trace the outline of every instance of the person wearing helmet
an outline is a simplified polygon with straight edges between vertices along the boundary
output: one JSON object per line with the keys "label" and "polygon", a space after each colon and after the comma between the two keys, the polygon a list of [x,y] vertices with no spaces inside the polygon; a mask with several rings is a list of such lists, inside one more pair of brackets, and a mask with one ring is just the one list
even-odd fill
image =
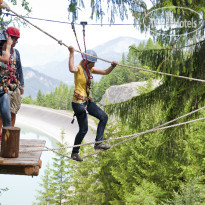
{"label": "person wearing helmet", "polygon": [[[12,37],[8,37],[8,40],[3,30],[0,30],[0,72],[0,114],[3,121],[3,126],[11,126],[11,119],[10,106],[9,97],[7,93],[7,89],[8,77],[9,70],[7,65],[9,61],[10,56],[10,52],[11,46],[13,42],[11,38]],[[0,130],[0,142],[1,140],[1,128]]]}
{"label": "person wearing helmet", "polygon": [[21,105],[21,95],[24,94],[24,87],[23,89],[24,84],[24,80],[21,62],[20,54],[18,50],[14,48],[18,42],[18,40],[20,37],[20,32],[17,28],[13,27],[8,27],[8,29],[6,31],[7,34],[12,38],[13,42],[11,48],[10,64],[11,68],[15,70],[15,74],[19,83],[18,85],[16,82],[11,83],[8,88],[9,88],[9,93],[11,110],[12,126],[16,125],[15,124],[16,119],[16,115]]}
{"label": "person wearing helmet", "polygon": [[[98,142],[102,141],[104,132],[108,119],[107,114],[98,106],[93,102],[89,96],[89,88],[92,74],[96,74],[107,75],[116,67],[117,63],[116,60],[112,62],[110,67],[105,70],[98,69],[94,67],[95,65],[97,55],[95,51],[91,50],[87,50],[86,53],[91,55],[91,56],[83,54],[83,59],[78,66],[74,66],[74,48],[71,46],[68,47],[70,53],[69,60],[69,68],[70,72],[74,73],[75,89],[72,101],[72,107],[77,118],[78,123],[79,127],[79,130],[75,138],[74,146],[75,145],[81,144],[88,130],[88,125],[87,112],[92,116],[100,120],[97,128],[97,132],[95,142],[94,149],[109,149],[110,147],[109,145]],[[79,151],[80,147],[74,147],[72,151],[71,158],[77,161],[84,161],[79,155]]]}

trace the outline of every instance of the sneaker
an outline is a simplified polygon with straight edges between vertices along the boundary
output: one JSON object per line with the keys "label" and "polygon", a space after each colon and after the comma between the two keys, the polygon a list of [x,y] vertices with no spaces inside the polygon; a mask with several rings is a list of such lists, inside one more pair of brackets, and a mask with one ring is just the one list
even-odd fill
{"label": "sneaker", "polygon": [[83,160],[79,155],[78,153],[72,153],[71,156],[72,159],[76,161],[83,161]]}
{"label": "sneaker", "polygon": [[97,149],[101,149],[105,150],[110,149],[110,145],[105,144],[101,143],[99,144],[95,144],[94,147],[95,151]]}

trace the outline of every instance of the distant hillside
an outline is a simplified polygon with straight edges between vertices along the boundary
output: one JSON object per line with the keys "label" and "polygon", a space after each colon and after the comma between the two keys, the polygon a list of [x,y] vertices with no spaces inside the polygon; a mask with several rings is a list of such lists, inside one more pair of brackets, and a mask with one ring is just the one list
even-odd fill
{"label": "distant hillside", "polygon": [[52,78],[46,75],[36,71],[31,68],[27,67],[23,67],[24,79],[25,88],[24,91],[25,91],[23,97],[30,96],[33,98],[35,98],[36,97],[39,90],[41,90],[41,92],[45,94],[55,90],[55,89],[58,85],[59,87],[60,81]]}
{"label": "distant hillside", "polygon": [[[127,54],[129,50],[129,46],[133,44],[134,44],[138,45],[140,41],[141,40],[129,37],[119,37],[119,38],[109,41],[106,43],[101,45],[94,48],[92,49],[96,51],[96,52],[99,57],[107,60],[112,61],[114,60],[119,62],[122,58],[122,54],[125,53]],[[69,72],[68,68],[68,64],[69,52],[68,55],[65,59],[64,61],[56,62],[51,62],[42,66],[35,66],[32,68],[47,75],[53,78],[57,79],[66,83],[69,85],[73,85],[74,80],[73,75],[73,74]],[[95,67],[103,69],[109,67],[109,64],[103,61],[98,60],[98,61],[95,66]],[[77,65],[81,60],[81,55],[76,53],[75,58],[75,65]],[[94,78],[95,81],[99,81],[101,77],[100,75],[95,75]],[[91,48],[86,48],[89,49]]]}

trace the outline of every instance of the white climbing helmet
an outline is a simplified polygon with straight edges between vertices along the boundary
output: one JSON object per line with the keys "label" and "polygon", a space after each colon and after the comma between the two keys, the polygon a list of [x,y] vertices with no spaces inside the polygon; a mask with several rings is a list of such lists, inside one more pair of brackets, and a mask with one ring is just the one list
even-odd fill
{"label": "white climbing helmet", "polygon": [[93,50],[87,50],[86,53],[91,55],[95,57],[92,57],[84,54],[83,53],[83,58],[86,59],[86,55],[87,57],[87,61],[92,62],[97,62],[97,58],[93,58],[96,57],[97,57],[97,55],[95,51]]}

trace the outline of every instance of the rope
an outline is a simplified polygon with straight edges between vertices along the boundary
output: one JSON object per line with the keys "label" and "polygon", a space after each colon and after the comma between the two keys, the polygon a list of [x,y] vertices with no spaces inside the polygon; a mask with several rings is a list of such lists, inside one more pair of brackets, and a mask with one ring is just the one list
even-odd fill
{"label": "rope", "polygon": [[[170,121],[156,127],[146,131],[139,133],[137,133],[121,137],[119,137],[111,139],[99,141],[99,143],[101,142],[105,142],[117,140],[125,138],[133,137],[129,139],[121,142],[119,143],[121,144],[129,140],[133,139],[137,137],[148,133],[151,132],[160,130],[174,127],[179,126],[193,122],[205,119],[205,117],[190,121],[182,123],[181,123],[174,125],[163,127],[161,126],[164,126],[168,124],[172,123],[182,118],[186,117],[195,113],[203,109],[205,109],[205,105],[204,107],[198,109],[184,115]],[[78,145],[68,146],[57,148],[49,148],[49,150],[42,149],[36,150],[38,149],[26,151],[22,151],[23,153],[28,152],[46,151],[51,151],[63,149],[77,147],[88,145],[94,144],[97,142],[88,142],[90,143],[86,143]],[[119,144],[111,146],[112,147],[116,146]],[[93,155],[97,153],[94,153],[90,155]],[[101,149],[100,153],[102,151]],[[84,159],[86,157],[85,155]]]}
{"label": "rope", "polygon": [[[158,128],[157,127],[146,131],[135,134],[134,136],[129,139],[123,141],[118,143],[111,146],[110,149],[117,146],[122,144],[128,141],[136,138],[142,135],[150,133],[156,131],[167,129],[179,126],[185,125],[190,123],[199,121],[204,120],[205,120],[205,117],[201,118],[200,118],[193,120],[182,123],[181,123],[174,125]],[[19,153],[26,153],[48,151],[52,151],[63,156],[68,158],[71,159],[71,157],[62,154],[56,151],[56,150],[63,149],[62,146],[61,148],[57,148],[53,149],[54,148],[41,149],[40,151],[40,149],[24,151],[19,151]],[[101,152],[105,151],[107,150],[99,150],[99,151],[89,154],[81,158],[83,158],[83,159],[88,157],[91,156],[95,155]],[[114,140],[130,137],[128,134],[128,136],[120,137],[113,139],[112,139],[108,141]],[[74,146],[70,146],[70,147],[74,147],[75,145]],[[103,141],[107,141],[109,140],[105,140]]]}
{"label": "rope", "polygon": [[52,151],[57,154],[70,159],[74,161],[71,157],[68,156],[56,151],[57,150],[51,150],[51,148],[45,147],[47,150],[48,151]]}
{"label": "rope", "polygon": [[[140,26],[140,24],[138,23],[127,23],[121,24],[123,23],[111,23],[113,24],[107,23],[91,23],[87,25],[90,26]],[[36,20],[51,22],[56,23],[67,24],[71,24],[73,23],[61,21],[48,19],[39,18],[26,16],[22,16],[25,18]],[[12,16],[17,16],[10,13],[1,12],[3,13],[1,14],[4,14]],[[82,25],[79,23],[74,23],[77,25]],[[204,21],[205,23],[205,20],[201,19],[200,21]],[[158,25],[165,25],[163,24],[155,24]]]}
{"label": "rope", "polygon": [[[166,129],[175,127],[184,125],[194,122],[202,120],[205,120],[205,117],[201,118],[200,118],[193,120],[182,123],[181,123],[174,125],[163,127],[157,128],[157,127],[146,131],[144,132],[138,133],[134,135],[136,136],[134,136],[129,139],[127,139],[123,141],[118,143],[111,146],[110,149],[117,146],[127,142],[128,141],[129,141],[145,134],[151,133],[152,132]],[[94,153],[92,153],[81,158],[87,158],[87,157],[95,155],[101,152],[105,151],[107,150],[102,150],[98,151]]]}
{"label": "rope", "polygon": [[[88,76],[85,76],[87,80],[87,87],[90,91],[91,87],[90,89],[91,82],[90,79],[92,79],[93,78],[88,69],[87,60],[87,54],[84,59],[84,57],[81,50],[79,42],[77,36],[74,23],[72,23],[71,26],[75,36],[77,44],[81,54],[83,60],[84,66],[84,68],[83,68],[85,71],[87,75]],[[86,54],[86,50],[85,35],[85,25],[81,24],[83,25],[83,36],[84,44],[85,52]],[[89,92],[87,92],[88,97],[89,96]]]}
{"label": "rope", "polygon": [[[131,66],[120,64],[118,64],[118,66],[130,68],[136,69],[140,70],[157,74],[180,78],[190,80],[201,82],[205,82],[205,80],[189,77],[176,75],[163,72],[154,71],[143,68],[142,68]],[[50,34],[46,32],[37,26],[33,24],[29,21],[23,17],[21,16],[11,9],[10,8],[4,1],[1,5],[3,9],[4,8],[8,11],[12,12],[13,13],[17,16],[25,21],[34,27],[50,37],[56,41],[61,45],[63,45],[68,48],[70,47],[61,41],[63,40],[59,40]],[[93,56],[89,54],[79,51],[75,49],[76,52],[92,57],[108,63],[112,63],[113,62],[97,57]]]}

